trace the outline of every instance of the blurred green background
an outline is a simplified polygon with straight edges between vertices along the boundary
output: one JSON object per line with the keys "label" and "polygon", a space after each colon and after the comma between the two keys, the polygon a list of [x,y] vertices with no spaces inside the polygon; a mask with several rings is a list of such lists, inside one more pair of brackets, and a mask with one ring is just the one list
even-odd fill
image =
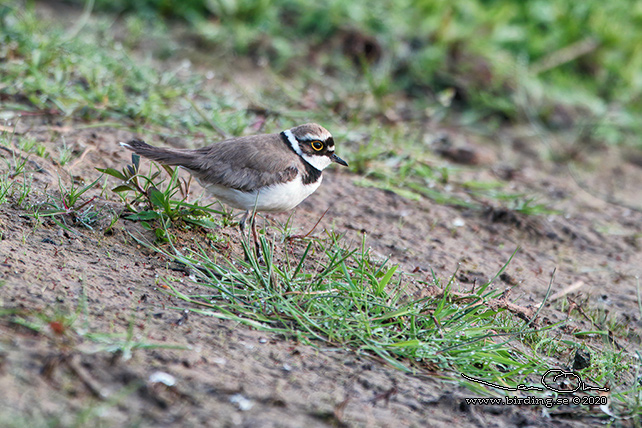
{"label": "blurred green background", "polygon": [[343,37],[342,53],[363,54],[386,80],[380,91],[403,91],[412,97],[433,97],[448,88],[454,89],[455,102],[462,107],[512,120],[519,120],[532,113],[550,127],[567,127],[588,116],[600,124],[605,138],[615,141],[626,139],[626,131],[638,131],[637,117],[642,107],[642,2],[632,0],[604,1],[537,0],[524,2],[511,0],[465,0],[454,2],[446,0],[351,1],[339,0],[316,2],[301,0],[196,0],[180,1],[158,0],[96,0],[96,7],[122,13],[133,13],[152,19],[164,18],[186,21],[212,42],[225,46],[243,56],[259,49],[267,52],[273,66],[283,68],[300,63],[314,50],[327,50],[337,47],[325,45],[337,37]]}
{"label": "blurred green background", "polygon": [[[361,73],[354,79],[366,79],[375,98],[399,93],[416,102],[419,109],[436,102],[467,113],[471,122],[482,120],[518,122],[535,120],[552,130],[582,126],[591,128],[591,135],[604,142],[639,145],[642,80],[642,2],[632,0],[604,1],[537,0],[525,2],[506,0],[410,0],[354,2],[341,0],[314,2],[299,0],[98,0],[92,1],[75,0],[66,2],[97,11],[108,11],[127,19],[130,36],[137,28],[140,37],[154,35],[145,29],[151,25],[158,29],[177,26],[187,27],[203,48],[219,55],[259,57],[279,73],[292,73],[297,70],[321,70],[329,74],[338,69],[357,69]],[[12,2],[6,2],[0,10],[2,46],[0,60],[9,58],[12,52],[42,52],[37,65],[47,65],[46,49],[33,35],[45,31],[33,20],[30,25],[12,18]],[[11,84],[20,74],[10,70],[2,77],[4,93],[12,93]]]}

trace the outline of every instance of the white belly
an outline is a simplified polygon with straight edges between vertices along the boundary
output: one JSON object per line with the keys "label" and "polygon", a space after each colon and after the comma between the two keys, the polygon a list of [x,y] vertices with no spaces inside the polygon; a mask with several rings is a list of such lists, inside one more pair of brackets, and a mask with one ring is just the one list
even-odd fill
{"label": "white belly", "polygon": [[306,185],[303,184],[299,175],[293,180],[286,183],[269,186],[264,188],[259,191],[245,192],[213,184],[201,183],[207,191],[222,202],[234,208],[246,210],[253,210],[256,205],[256,211],[267,211],[278,212],[289,211],[298,205],[318,188],[322,180],[321,176],[316,182]]}

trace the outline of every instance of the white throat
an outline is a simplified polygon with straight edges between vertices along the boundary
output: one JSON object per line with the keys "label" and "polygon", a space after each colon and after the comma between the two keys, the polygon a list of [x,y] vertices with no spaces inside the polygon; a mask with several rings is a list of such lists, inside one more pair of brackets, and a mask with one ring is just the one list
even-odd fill
{"label": "white throat", "polygon": [[329,166],[332,162],[328,156],[322,155],[315,155],[301,154],[302,158],[312,165],[316,169],[320,171],[324,170],[328,166]]}

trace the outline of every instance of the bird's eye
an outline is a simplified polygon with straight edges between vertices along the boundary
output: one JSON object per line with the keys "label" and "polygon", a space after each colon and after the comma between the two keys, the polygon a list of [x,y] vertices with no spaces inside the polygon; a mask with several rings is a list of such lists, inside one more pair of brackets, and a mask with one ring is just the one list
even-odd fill
{"label": "bird's eye", "polygon": [[315,140],[316,141],[312,141],[311,144],[312,148],[316,151],[319,151],[323,149],[323,144],[321,141]]}

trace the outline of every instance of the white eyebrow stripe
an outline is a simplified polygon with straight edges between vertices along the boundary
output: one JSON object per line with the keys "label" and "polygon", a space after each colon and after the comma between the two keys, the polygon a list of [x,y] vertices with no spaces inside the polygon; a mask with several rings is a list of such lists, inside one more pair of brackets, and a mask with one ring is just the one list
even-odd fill
{"label": "white eyebrow stripe", "polygon": [[304,140],[311,140],[309,141],[315,140],[319,140],[323,141],[328,139],[332,136],[328,133],[323,133],[323,135],[306,133],[301,139]]}
{"label": "white eyebrow stripe", "polygon": [[300,156],[304,155],[303,154],[296,138],[289,129],[282,132],[285,135],[289,142],[292,149]]}

